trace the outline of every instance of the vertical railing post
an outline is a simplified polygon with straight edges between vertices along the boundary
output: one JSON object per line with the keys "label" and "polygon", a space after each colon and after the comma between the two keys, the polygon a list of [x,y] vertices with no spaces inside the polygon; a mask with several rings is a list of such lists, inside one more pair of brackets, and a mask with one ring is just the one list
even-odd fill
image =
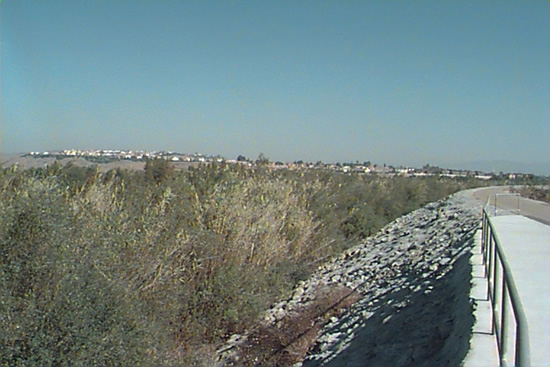
{"label": "vertical railing post", "polygon": [[514,363],[516,366],[520,366],[522,356],[521,349],[521,344],[520,337],[521,331],[520,333],[520,328],[519,324],[516,324],[516,334],[515,353],[515,359]]}
{"label": "vertical railing post", "polygon": [[484,209],[483,214],[483,220],[481,229],[482,239],[481,243],[483,247],[482,246],[483,258],[483,266],[485,269],[485,276],[487,276],[487,214]]}
{"label": "vertical railing post", "polygon": [[493,246],[494,248],[493,237],[493,229],[489,227],[489,240],[488,238],[489,244],[489,273],[487,277],[487,282],[489,285],[489,298],[491,301],[491,305],[495,304],[493,303],[494,299],[495,299],[493,287],[494,287],[493,280],[493,274],[495,271],[495,258],[494,251]]}
{"label": "vertical railing post", "polygon": [[493,257],[494,262],[493,283],[492,282],[493,296],[493,311],[494,315],[493,322],[493,330],[497,337],[497,342],[500,348],[500,336],[498,328],[496,315],[497,315],[499,311],[498,288],[498,274],[499,264],[496,260],[497,253],[496,252],[496,245],[492,245],[495,252],[494,259]]}
{"label": "vertical railing post", "polygon": [[[505,356],[507,351],[507,345],[506,341],[507,333],[507,315],[506,317],[507,309],[508,295],[507,291],[508,291],[506,279],[506,273],[504,269],[503,270],[502,296],[502,306],[501,310],[502,310],[500,326],[501,326],[501,337],[503,341],[501,347],[501,356]],[[502,358],[501,361],[502,363]]]}

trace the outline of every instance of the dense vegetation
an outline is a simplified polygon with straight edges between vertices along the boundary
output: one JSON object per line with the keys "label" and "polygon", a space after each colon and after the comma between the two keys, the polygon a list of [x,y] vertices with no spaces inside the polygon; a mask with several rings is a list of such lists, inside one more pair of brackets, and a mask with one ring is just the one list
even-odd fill
{"label": "dense vegetation", "polygon": [[12,366],[45,365],[189,365],[205,361],[215,343],[253,323],[262,311],[288,291],[323,261],[375,232],[391,220],[424,204],[478,183],[469,179],[463,181],[432,177],[422,178],[386,178],[362,175],[347,175],[321,170],[274,170],[264,166],[245,168],[238,165],[204,165],[175,173],[166,161],[150,161],[143,172],[116,170],[101,174],[98,169],[54,165],[43,169],[21,170],[10,168],[0,172],[0,364]]}

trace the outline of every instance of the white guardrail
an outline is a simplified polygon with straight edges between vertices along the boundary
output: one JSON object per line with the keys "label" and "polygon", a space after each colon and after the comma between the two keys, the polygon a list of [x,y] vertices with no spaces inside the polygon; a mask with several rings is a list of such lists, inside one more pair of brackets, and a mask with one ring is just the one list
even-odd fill
{"label": "white guardrail", "polygon": [[[498,352],[501,366],[508,366],[511,358],[513,366],[525,367],[530,365],[530,360],[528,328],[525,314],[522,307],[520,298],[507,261],[496,233],[491,218],[491,212],[495,214],[519,214],[519,206],[520,198],[519,194],[498,194],[494,196],[494,202],[491,206],[491,197],[489,197],[482,213],[482,252],[484,265],[488,283],[487,294],[492,306],[492,322],[491,333],[496,336]],[[512,210],[506,209],[501,211],[497,208],[498,202],[498,196],[517,196],[517,209]]]}

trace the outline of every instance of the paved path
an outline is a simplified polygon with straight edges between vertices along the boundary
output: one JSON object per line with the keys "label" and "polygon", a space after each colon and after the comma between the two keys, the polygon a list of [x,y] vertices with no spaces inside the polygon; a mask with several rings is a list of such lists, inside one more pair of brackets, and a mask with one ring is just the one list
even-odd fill
{"label": "paved path", "polygon": [[[527,198],[521,198],[519,204],[520,214],[539,222],[550,225],[550,205],[544,202],[532,200]],[[484,204],[489,196],[499,193],[509,193],[509,186],[499,186],[497,187],[492,187],[480,189],[473,192],[473,196],[482,203]],[[498,198],[497,205],[499,209],[508,210],[512,210],[517,209],[518,203],[516,198],[503,196]],[[494,204],[494,199],[492,199],[491,204]]]}
{"label": "paved path", "polygon": [[[523,309],[526,315],[529,332],[531,366],[550,366],[550,360],[550,297],[550,226],[544,223],[550,223],[550,209],[547,204],[522,198],[519,203],[522,215],[507,215],[492,217],[496,233],[507,261],[520,296]],[[464,362],[465,367],[498,365],[495,356],[496,340],[486,332],[490,331],[491,309],[486,296],[487,281],[483,277],[479,247],[474,250],[472,259],[473,271],[473,284],[470,297],[476,301],[477,307],[475,314],[477,321],[474,327],[470,351]],[[506,192],[507,187],[493,187],[474,191],[473,196],[484,203],[490,195]],[[517,208],[517,198],[507,197],[500,197],[497,202],[498,208],[506,211]],[[476,244],[480,243],[479,232],[476,236]],[[510,355],[506,360],[513,361]],[[508,349],[513,351],[511,344]]]}

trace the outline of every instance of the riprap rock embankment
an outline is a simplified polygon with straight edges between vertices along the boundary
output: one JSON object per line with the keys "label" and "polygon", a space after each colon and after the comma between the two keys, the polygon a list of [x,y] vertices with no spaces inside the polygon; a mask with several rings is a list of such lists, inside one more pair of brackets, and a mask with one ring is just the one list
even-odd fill
{"label": "riprap rock embankment", "polygon": [[298,285],[290,298],[277,304],[267,312],[260,325],[245,335],[234,335],[218,353],[219,365],[263,365],[344,366],[384,365],[393,366],[410,366],[459,365],[467,351],[473,319],[469,293],[471,274],[468,260],[471,241],[474,232],[479,227],[481,207],[471,196],[471,192],[465,191],[426,206],[399,218],[382,229],[377,235],[350,249],[337,258],[321,267],[307,280]]}

